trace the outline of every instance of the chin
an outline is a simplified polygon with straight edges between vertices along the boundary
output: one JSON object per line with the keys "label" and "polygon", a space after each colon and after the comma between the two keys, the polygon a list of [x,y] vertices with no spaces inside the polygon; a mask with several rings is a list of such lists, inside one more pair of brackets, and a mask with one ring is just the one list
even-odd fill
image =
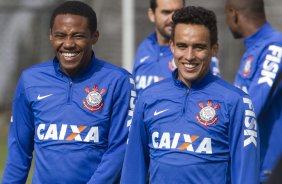
{"label": "chin", "polygon": [[232,32],[232,34],[235,39],[239,39],[243,38],[242,34],[241,34],[237,32]]}

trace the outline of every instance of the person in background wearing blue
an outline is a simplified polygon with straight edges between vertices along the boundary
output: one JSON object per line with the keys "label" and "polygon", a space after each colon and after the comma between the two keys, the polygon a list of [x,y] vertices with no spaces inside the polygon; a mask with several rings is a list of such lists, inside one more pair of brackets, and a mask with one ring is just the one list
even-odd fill
{"label": "person in background wearing blue", "polygon": [[281,132],[282,128],[282,47],[282,34],[274,29],[267,21],[265,13],[263,0],[227,0],[226,2],[225,11],[227,23],[235,39],[244,38],[244,42],[246,50],[242,58],[234,81],[235,85],[247,93],[248,93],[253,102],[255,112],[260,132],[261,148],[261,175],[260,173],[261,182],[265,182],[271,173],[273,168],[276,164],[277,160],[282,156],[282,136]]}
{"label": "person in background wearing blue", "polygon": [[[171,76],[172,71],[174,71],[176,67],[175,63],[173,59],[173,55],[169,47],[169,41],[171,37],[172,25],[172,16],[175,11],[185,6],[185,0],[150,0],[150,7],[148,10],[148,15],[149,19],[155,26],[155,32],[148,36],[139,46],[137,50],[134,62],[133,75],[136,83],[136,87],[137,93],[144,89],[153,83],[157,82],[163,79]],[[220,75],[218,59],[216,57],[212,57],[212,61],[210,66],[212,71],[214,75]]]}
{"label": "person in background wearing blue", "polygon": [[154,84],[143,90],[139,96],[136,104],[123,167],[121,184],[146,184],[146,175],[150,172],[149,183],[154,184],[167,183],[171,184],[188,183],[210,183],[223,184],[227,183],[238,184],[246,183],[251,184],[258,184],[259,174],[259,147],[258,130],[252,102],[246,93],[213,74],[210,70],[211,57],[216,55],[218,48],[217,23],[215,13],[201,7],[188,6],[178,11],[173,15],[172,38],[170,45],[177,68],[173,73],[171,77]]}
{"label": "person in background wearing blue", "polygon": [[55,183],[68,183],[83,184],[87,183],[104,184],[119,183],[120,176],[125,152],[128,130],[127,124],[132,118],[129,112],[133,110],[132,108],[135,94],[134,87],[134,81],[129,73],[121,68],[96,58],[92,46],[98,41],[97,21],[96,14],[91,7],[80,1],[68,1],[61,4],[53,11],[50,23],[50,40],[54,48],[56,55],[54,59],[34,66],[24,71],[19,80],[14,98],[12,115],[8,140],[8,156],[2,182],[3,184],[20,183],[26,182],[34,152],[35,163],[33,179],[32,183],[38,184]]}

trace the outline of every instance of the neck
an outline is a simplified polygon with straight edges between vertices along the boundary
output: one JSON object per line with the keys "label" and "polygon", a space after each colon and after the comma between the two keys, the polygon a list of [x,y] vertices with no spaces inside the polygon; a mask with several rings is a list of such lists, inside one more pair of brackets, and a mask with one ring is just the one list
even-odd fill
{"label": "neck", "polygon": [[252,21],[246,22],[245,27],[242,32],[243,37],[246,38],[252,35],[258,31],[266,22],[266,20],[259,20],[257,21]]}
{"label": "neck", "polygon": [[169,41],[170,39],[165,37],[160,34],[161,33],[156,32],[158,44],[161,46],[164,46],[169,45]]}

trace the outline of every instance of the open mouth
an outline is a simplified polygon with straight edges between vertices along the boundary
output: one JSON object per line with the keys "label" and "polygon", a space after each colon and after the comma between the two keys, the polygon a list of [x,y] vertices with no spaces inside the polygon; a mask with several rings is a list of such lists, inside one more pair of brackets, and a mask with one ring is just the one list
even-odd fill
{"label": "open mouth", "polygon": [[185,69],[188,70],[194,70],[200,65],[197,63],[185,63],[183,64]]}
{"label": "open mouth", "polygon": [[61,52],[61,54],[66,61],[70,61],[74,59],[77,55],[79,55],[80,52]]}

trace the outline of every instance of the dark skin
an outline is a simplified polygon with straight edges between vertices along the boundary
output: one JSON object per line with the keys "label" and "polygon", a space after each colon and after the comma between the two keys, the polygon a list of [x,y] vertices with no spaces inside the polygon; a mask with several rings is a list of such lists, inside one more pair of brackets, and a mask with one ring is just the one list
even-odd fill
{"label": "dark skin", "polygon": [[247,12],[247,8],[251,5],[246,1],[242,0],[226,0],[225,9],[226,21],[229,28],[235,39],[244,38],[248,37],[255,33],[265,22],[266,24],[266,19],[264,15],[258,16],[251,15],[251,12]]}
{"label": "dark skin", "polygon": [[91,33],[88,23],[88,19],[85,17],[77,15],[65,14],[61,14],[56,16],[52,29],[50,31],[50,40],[52,44],[57,57],[60,63],[60,66],[64,73],[71,77],[77,75],[80,70],[85,67],[91,62],[92,54],[92,46],[97,42],[99,35],[98,31]]}

